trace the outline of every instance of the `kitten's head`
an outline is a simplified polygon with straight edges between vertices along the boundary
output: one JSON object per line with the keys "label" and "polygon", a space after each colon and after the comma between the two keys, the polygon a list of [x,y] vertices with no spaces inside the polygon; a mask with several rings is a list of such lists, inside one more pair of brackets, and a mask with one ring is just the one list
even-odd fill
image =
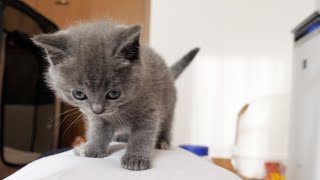
{"label": "kitten's head", "polygon": [[139,41],[141,26],[136,26],[128,27],[114,24],[108,21],[81,24],[53,34],[44,34],[36,36],[32,39],[36,45],[42,47],[45,51],[50,65],[46,77],[48,83],[60,98],[72,105],[78,107],[85,113],[96,116],[110,114],[118,110],[120,106],[133,100],[142,85],[143,67],[139,59],[139,55],[140,45]]}

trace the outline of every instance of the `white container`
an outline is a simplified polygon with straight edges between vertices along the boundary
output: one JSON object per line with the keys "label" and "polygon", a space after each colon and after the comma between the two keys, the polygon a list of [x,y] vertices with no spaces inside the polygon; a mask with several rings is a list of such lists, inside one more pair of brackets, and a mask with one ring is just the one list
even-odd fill
{"label": "white container", "polygon": [[256,178],[260,179],[265,177],[265,162],[280,162],[285,163],[287,156],[288,132],[289,108],[289,99],[288,95],[274,95],[262,97],[244,106],[241,110],[238,117],[237,133],[236,134],[235,144],[233,148],[232,163],[235,169],[242,175],[247,178]]}

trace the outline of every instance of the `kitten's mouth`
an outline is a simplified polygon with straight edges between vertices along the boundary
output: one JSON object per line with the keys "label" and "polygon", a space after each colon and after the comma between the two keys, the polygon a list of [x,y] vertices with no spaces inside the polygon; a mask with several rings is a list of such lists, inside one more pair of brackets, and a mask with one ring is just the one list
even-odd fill
{"label": "kitten's mouth", "polygon": [[104,116],[108,115],[106,116],[112,115],[118,111],[119,109],[120,108],[116,108],[112,109],[106,110],[104,112],[100,114],[96,114],[90,111],[87,111],[80,109],[80,111],[86,114],[88,113],[93,115],[96,116]]}
{"label": "kitten's mouth", "polygon": [[100,114],[100,116],[107,115],[111,115],[119,110],[119,108],[113,108],[115,109],[106,110],[104,113]]}

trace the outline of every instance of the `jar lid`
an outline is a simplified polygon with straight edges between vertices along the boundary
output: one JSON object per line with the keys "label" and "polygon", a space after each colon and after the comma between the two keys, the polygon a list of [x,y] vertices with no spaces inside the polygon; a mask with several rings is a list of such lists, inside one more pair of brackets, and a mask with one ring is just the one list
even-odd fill
{"label": "jar lid", "polygon": [[180,145],[179,147],[184,149],[195,154],[199,156],[207,156],[208,154],[208,149],[210,149],[206,146],[202,146],[190,145]]}

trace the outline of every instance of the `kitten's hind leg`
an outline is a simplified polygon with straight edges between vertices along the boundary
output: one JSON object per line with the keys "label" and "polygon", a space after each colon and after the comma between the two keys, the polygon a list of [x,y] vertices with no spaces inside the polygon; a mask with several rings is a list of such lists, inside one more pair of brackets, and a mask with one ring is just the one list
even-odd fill
{"label": "kitten's hind leg", "polygon": [[168,142],[164,140],[165,141],[161,141],[157,144],[156,148],[158,149],[167,150],[169,149],[169,143]]}
{"label": "kitten's hind leg", "polygon": [[170,146],[171,138],[172,115],[171,115],[167,117],[163,123],[162,123],[160,128],[161,128],[159,133],[155,147],[157,149],[168,150]]}
{"label": "kitten's hind leg", "polygon": [[168,150],[170,146],[170,141],[169,137],[171,136],[167,135],[168,132],[162,131],[162,129],[157,140],[155,147],[157,149]]}
{"label": "kitten's hind leg", "polygon": [[113,139],[113,141],[127,143],[129,139],[129,135],[130,137],[129,133],[122,133],[120,134],[116,134]]}

